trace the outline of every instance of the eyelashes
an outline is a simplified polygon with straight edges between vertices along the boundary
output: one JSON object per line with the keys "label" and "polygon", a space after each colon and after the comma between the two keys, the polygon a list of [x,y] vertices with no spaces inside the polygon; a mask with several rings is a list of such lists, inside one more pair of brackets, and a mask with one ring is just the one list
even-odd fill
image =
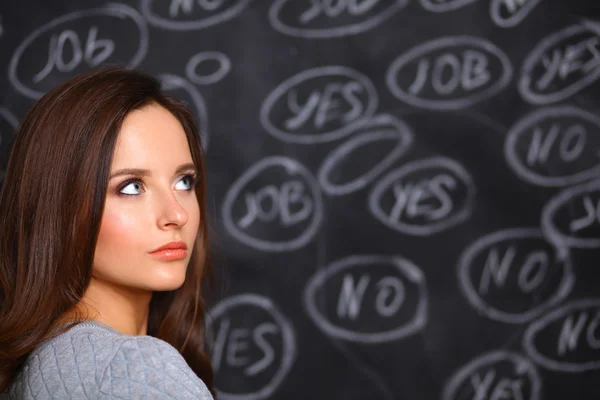
{"label": "eyelashes", "polygon": [[[144,186],[144,182],[142,178],[131,178],[122,183],[117,187],[116,192],[117,195],[125,197],[132,197],[140,195],[138,194],[123,193],[122,190],[126,188],[126,187],[130,185],[135,184],[139,185],[141,191],[141,186]],[[187,192],[191,192],[199,182],[199,180],[196,174],[187,174],[182,177],[179,182],[187,178],[188,182],[188,188],[183,190]]]}

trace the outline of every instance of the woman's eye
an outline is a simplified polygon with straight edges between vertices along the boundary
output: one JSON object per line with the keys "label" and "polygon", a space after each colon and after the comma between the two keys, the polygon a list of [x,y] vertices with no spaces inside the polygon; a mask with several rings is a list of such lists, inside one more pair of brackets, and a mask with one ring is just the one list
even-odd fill
{"label": "woman's eye", "polygon": [[188,190],[188,191],[192,189],[196,181],[196,177],[193,175],[190,174],[186,175],[177,183],[186,181],[186,187],[185,187],[181,190]]}
{"label": "woman's eye", "polygon": [[126,184],[119,192],[125,195],[135,195],[140,193],[136,192],[137,190],[141,191],[141,182],[137,181],[133,181],[131,182]]}

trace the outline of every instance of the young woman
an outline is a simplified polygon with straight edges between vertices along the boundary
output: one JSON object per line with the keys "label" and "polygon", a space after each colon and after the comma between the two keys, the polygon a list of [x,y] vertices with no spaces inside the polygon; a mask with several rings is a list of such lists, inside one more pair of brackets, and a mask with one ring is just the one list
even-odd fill
{"label": "young woman", "polygon": [[10,399],[83,398],[150,398],[213,399],[211,360],[204,351],[205,289],[210,289],[214,278],[211,266],[205,208],[205,173],[204,158],[194,118],[185,105],[161,93],[158,81],[139,71],[111,67],[94,70],[63,83],[42,97],[28,112],[15,137],[0,198],[0,392],[7,392]]}

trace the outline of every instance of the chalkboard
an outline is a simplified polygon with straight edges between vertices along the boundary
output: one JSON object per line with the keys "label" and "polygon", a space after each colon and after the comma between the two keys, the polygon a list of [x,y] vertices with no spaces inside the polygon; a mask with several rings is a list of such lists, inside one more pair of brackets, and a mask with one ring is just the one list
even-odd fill
{"label": "chalkboard", "polygon": [[55,85],[94,66],[108,63],[141,68],[160,78],[167,91],[190,104],[200,122],[208,164],[208,205],[221,255],[216,266],[227,287],[209,309],[210,345],[220,399],[479,399],[600,399],[600,267],[600,6],[596,0],[246,0],[38,1],[4,2],[0,6],[0,158],[4,165],[15,126],[35,100]]}

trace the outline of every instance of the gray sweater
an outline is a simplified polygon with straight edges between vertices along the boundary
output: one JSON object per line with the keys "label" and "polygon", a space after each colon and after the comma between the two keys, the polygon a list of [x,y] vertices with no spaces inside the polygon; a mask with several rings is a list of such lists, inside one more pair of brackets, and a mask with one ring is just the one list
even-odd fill
{"label": "gray sweater", "polygon": [[123,334],[105,324],[90,320],[73,327],[68,331],[37,347],[29,356],[9,388],[8,394],[0,395],[0,399],[22,400],[39,399],[185,399],[209,400],[213,399],[205,384],[195,375],[179,352],[165,341],[149,336],[133,336]]}

